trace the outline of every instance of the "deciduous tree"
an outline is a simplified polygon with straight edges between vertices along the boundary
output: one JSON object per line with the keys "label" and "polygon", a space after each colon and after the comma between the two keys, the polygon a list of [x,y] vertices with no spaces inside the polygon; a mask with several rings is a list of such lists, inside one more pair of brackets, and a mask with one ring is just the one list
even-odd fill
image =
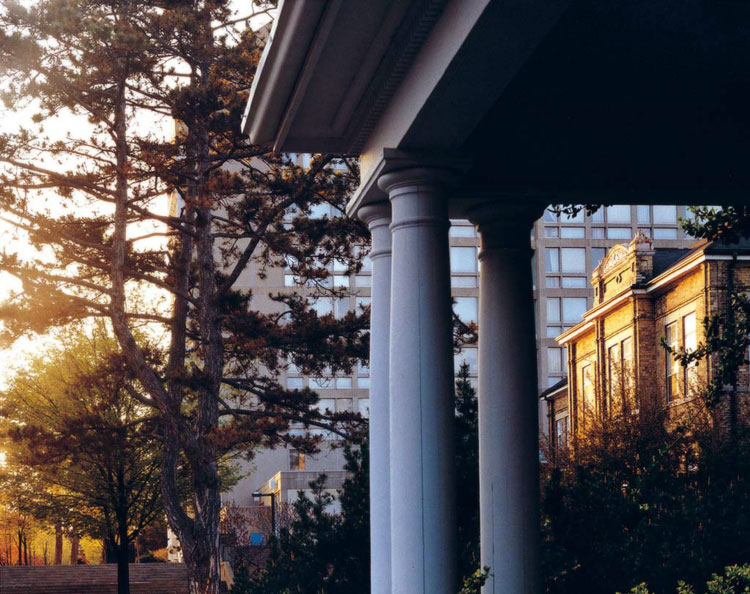
{"label": "deciduous tree", "polygon": [[[1,397],[0,419],[3,436],[10,439],[6,463],[0,478],[3,490],[14,495],[14,506],[17,511],[53,526],[65,524],[75,539],[82,534],[101,539],[115,551],[118,565],[118,594],[129,593],[128,563],[130,547],[141,531],[162,513],[159,473],[161,450],[156,434],[158,427],[153,411],[132,398],[130,393],[138,388],[113,339],[101,325],[91,335],[80,330],[68,333],[56,344],[16,373]],[[77,562],[78,553],[74,549],[70,563]]]}

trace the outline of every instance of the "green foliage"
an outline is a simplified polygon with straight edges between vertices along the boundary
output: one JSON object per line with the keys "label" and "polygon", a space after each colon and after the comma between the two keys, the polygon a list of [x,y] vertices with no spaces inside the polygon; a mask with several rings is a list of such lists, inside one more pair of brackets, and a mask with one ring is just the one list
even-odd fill
{"label": "green foliage", "polygon": [[[733,565],[725,568],[723,576],[714,574],[706,584],[705,594],[746,594],[750,593],[750,565]],[[693,587],[681,581],[677,587],[676,594],[696,594]],[[645,583],[642,583],[632,589],[626,594],[652,594]]]}
{"label": "green foliage", "polygon": [[471,383],[469,365],[463,362],[456,377],[455,416],[454,427],[456,448],[455,453],[456,491],[461,494],[461,504],[457,508],[458,518],[459,566],[460,575],[467,579],[473,579],[479,569],[479,470],[478,447],[478,403],[475,390]]}
{"label": "green foliage", "polygon": [[478,569],[472,574],[466,577],[463,582],[462,587],[458,594],[481,594],[481,588],[483,587],[490,575],[490,568],[486,566],[484,568]]}
{"label": "green foliage", "polygon": [[326,477],[322,475],[310,483],[312,496],[301,493],[293,506],[294,517],[289,527],[282,527],[278,539],[272,539],[268,561],[264,569],[256,576],[248,576],[244,571],[242,580],[235,583],[232,594],[263,594],[269,592],[284,592],[304,594],[344,594],[369,591],[369,542],[368,451],[366,438],[360,438],[356,443],[345,446],[346,468],[352,475],[345,482],[339,497],[341,509],[339,515],[328,511],[335,497],[326,490]]}
{"label": "green foliage", "polygon": [[128,390],[138,390],[120,357],[115,341],[100,324],[91,334],[82,330],[70,331],[22,370],[16,372],[8,387],[0,396],[0,430],[9,441],[1,481],[5,491],[15,494],[14,506],[18,511],[48,522],[49,526],[60,523],[80,534],[107,540],[119,546],[125,528],[129,543],[161,512],[159,469],[160,447],[154,433],[155,423],[150,411],[129,396]]}
{"label": "green foliage", "polygon": [[50,527],[61,527],[74,536],[85,535],[102,540],[118,561],[118,594],[129,593],[128,564],[130,546],[142,531],[163,514],[160,477],[161,449],[156,434],[158,425],[151,410],[132,397],[140,388],[124,362],[114,339],[101,321],[88,332],[83,328],[68,331],[29,364],[27,369],[18,370],[1,396],[0,428],[10,444],[0,478],[0,486],[13,500],[11,505],[14,510],[46,523]]}
{"label": "green foliage", "polygon": [[739,566],[735,565],[726,568],[723,576],[715,575],[707,584],[707,590],[708,594],[746,594],[750,593],[750,565]]}
{"label": "green foliage", "polygon": [[244,567],[240,567],[234,574],[234,580],[231,589],[232,594],[244,594],[250,592],[252,587],[252,580],[251,580],[248,568]]}
{"label": "green foliage", "polygon": [[682,226],[686,233],[694,237],[716,241],[728,244],[735,243],[741,239],[750,237],[750,206],[741,206],[727,205],[719,208],[708,206],[700,206],[689,207],[692,217],[681,221]]}
{"label": "green foliage", "polygon": [[550,206],[550,210],[556,214],[562,217],[572,218],[583,212],[588,215],[591,215],[608,205],[598,204],[587,204],[583,205],[577,204],[562,204]]}
{"label": "green foliage", "polygon": [[663,414],[609,420],[591,431],[589,439],[579,444],[574,459],[560,459],[560,466],[543,469],[542,501],[543,557],[547,593],[598,594],[631,588],[635,583],[644,580],[659,594],[671,592],[680,578],[694,584],[726,564],[746,562],[750,557],[746,536],[750,531],[750,435],[746,429],[739,430],[736,440],[725,440],[700,411],[694,411],[690,421],[668,432]]}
{"label": "green foliage", "polygon": [[[630,590],[628,594],[650,594],[647,586],[645,583],[641,583],[636,586]],[[618,593],[616,594],[620,594],[622,593]]]}

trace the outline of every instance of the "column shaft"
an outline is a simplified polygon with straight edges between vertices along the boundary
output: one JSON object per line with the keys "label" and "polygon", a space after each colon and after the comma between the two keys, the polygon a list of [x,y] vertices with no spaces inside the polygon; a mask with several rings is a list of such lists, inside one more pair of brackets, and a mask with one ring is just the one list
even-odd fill
{"label": "column shaft", "polygon": [[369,421],[370,483],[371,594],[391,594],[390,476],[389,351],[390,320],[391,260],[390,203],[384,202],[362,207],[357,215],[367,223],[371,233],[372,247],[370,254],[372,269],[370,321],[370,417]]}
{"label": "column shaft", "polygon": [[393,594],[453,594],[457,591],[453,423],[453,377],[447,201],[443,190],[449,177],[439,170],[412,169],[385,175],[378,183],[389,192],[393,216],[391,225],[393,242],[390,353],[392,590]]}
{"label": "column shaft", "polygon": [[479,325],[479,440],[481,564],[490,567],[491,576],[483,590],[483,594],[537,594],[539,590],[538,467],[538,406],[534,319],[529,239],[530,213],[522,211],[518,214],[504,211],[480,215],[479,228],[481,235]]}

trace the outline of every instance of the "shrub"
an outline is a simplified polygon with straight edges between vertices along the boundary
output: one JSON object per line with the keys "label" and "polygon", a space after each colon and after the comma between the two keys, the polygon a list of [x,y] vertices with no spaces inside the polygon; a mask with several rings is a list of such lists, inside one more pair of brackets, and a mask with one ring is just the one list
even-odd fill
{"label": "shrub", "polygon": [[[705,594],[750,594],[750,565],[735,565],[726,567],[723,575],[714,575],[706,584]],[[681,580],[677,587],[676,594],[695,594],[693,587]],[[652,594],[645,583],[642,583],[632,589],[626,594]]]}

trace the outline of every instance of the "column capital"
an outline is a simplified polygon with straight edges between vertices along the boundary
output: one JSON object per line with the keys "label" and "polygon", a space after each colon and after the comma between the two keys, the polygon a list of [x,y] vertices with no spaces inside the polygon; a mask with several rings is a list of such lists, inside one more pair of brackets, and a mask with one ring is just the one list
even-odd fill
{"label": "column capital", "polygon": [[449,226],[448,199],[452,185],[460,178],[454,170],[430,167],[412,167],[391,172],[381,176],[378,182],[381,188],[387,192],[392,208],[392,222],[390,228],[392,232],[414,226],[428,226],[447,230]]}
{"label": "column capital", "polygon": [[389,201],[381,201],[360,207],[357,213],[358,218],[367,224],[370,229],[379,224],[390,224],[391,214],[391,207]]}
{"label": "column capital", "polygon": [[505,200],[496,200],[483,202],[474,206],[466,212],[466,216],[477,228],[480,234],[482,252],[491,249],[530,249],[530,230],[534,223],[542,214],[548,203],[545,199],[534,197],[520,197],[512,202]]}
{"label": "column capital", "polygon": [[392,252],[391,245],[391,234],[390,230],[391,218],[391,207],[390,202],[385,201],[370,204],[360,207],[357,213],[358,217],[367,224],[371,234],[371,249],[370,254],[371,261],[381,257],[390,257]]}
{"label": "column capital", "polygon": [[406,151],[390,147],[383,147],[378,154],[363,155],[360,161],[361,175],[361,182],[359,187],[354,193],[347,205],[347,213],[351,214],[357,212],[361,205],[382,200],[384,188],[378,183],[382,177],[392,172],[400,171],[416,168],[444,169],[460,173],[468,171],[472,163],[472,159],[466,157],[466,153],[442,152]]}
{"label": "column capital", "polygon": [[448,168],[426,167],[411,167],[393,171],[380,176],[378,180],[378,186],[387,193],[391,199],[399,194],[402,189],[409,191],[415,187],[433,187],[443,192],[453,187],[459,181],[459,172]]}

